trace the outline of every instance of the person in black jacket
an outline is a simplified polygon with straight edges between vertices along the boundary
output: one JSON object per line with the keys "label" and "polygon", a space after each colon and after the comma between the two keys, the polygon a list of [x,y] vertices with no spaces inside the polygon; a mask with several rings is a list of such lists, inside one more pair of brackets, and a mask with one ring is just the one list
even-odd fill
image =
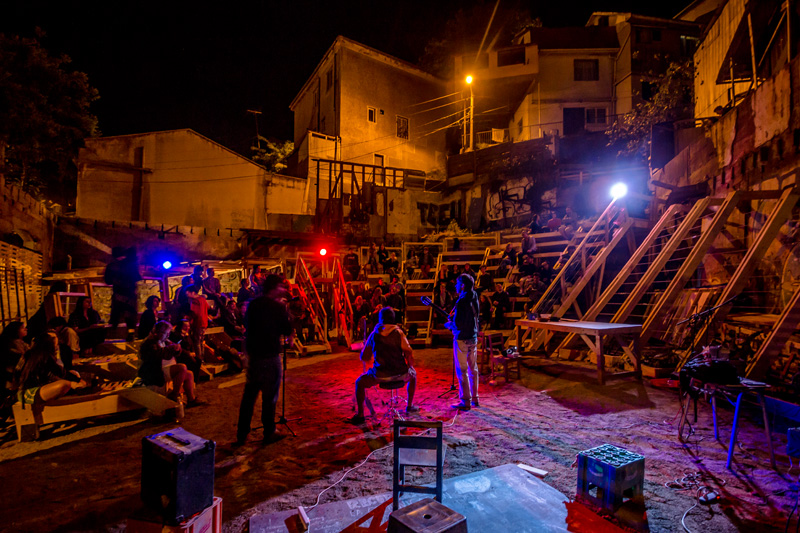
{"label": "person in black jacket", "polygon": [[511,303],[509,295],[503,288],[503,283],[497,283],[495,292],[491,296],[491,301],[494,308],[494,320],[492,326],[493,329],[505,329],[505,313],[511,311]]}
{"label": "person in black jacket", "polygon": [[447,324],[454,336],[454,362],[458,378],[460,402],[451,407],[461,410],[468,410],[472,407],[479,407],[478,385],[479,375],[477,368],[477,335],[479,327],[479,306],[477,294],[474,290],[474,281],[472,277],[466,274],[461,274],[456,281],[456,288],[458,295],[454,310],[452,321]]}
{"label": "person in black jacket", "polygon": [[129,340],[133,340],[137,319],[137,306],[136,283],[141,280],[135,247],[126,248],[115,247],[112,251],[113,260],[106,268],[104,276],[105,284],[112,285],[113,290],[109,323],[112,328],[116,328],[120,321],[124,319],[127,327]]}
{"label": "person in black jacket", "polygon": [[249,363],[247,370],[247,378],[240,406],[237,433],[236,445],[244,444],[250,431],[253,412],[259,393],[262,393],[262,404],[263,442],[267,444],[283,438],[275,434],[276,426],[275,416],[282,374],[282,368],[280,356],[282,352],[281,336],[288,337],[287,344],[290,348],[295,343],[290,318],[285,304],[281,299],[287,296],[282,279],[274,274],[269,274],[263,284],[263,296],[258,297],[249,304],[245,318],[245,345]]}

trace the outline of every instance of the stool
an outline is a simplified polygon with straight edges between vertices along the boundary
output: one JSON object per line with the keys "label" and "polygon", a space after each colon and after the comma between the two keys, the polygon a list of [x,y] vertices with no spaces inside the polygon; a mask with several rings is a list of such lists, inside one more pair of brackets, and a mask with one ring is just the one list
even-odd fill
{"label": "stool", "polygon": [[[605,444],[579,453],[577,457],[578,465],[578,478],[576,498],[610,513],[615,513],[627,498],[639,505],[644,506],[643,486],[644,476],[644,457],[640,455],[609,444]],[[598,489],[595,497],[590,491],[594,488]]]}
{"label": "stool", "polygon": [[509,373],[515,370],[517,379],[521,379],[521,374],[520,359],[518,355],[507,355],[503,353],[503,338],[502,334],[491,334],[486,337],[486,341],[491,367],[490,383],[494,381],[496,376],[501,373],[497,371],[497,367],[501,369],[506,382],[510,382]]}
{"label": "stool", "polygon": [[427,498],[390,513],[387,533],[467,533],[467,522],[465,517],[431,498]]}
{"label": "stool", "polygon": [[379,383],[379,388],[385,390],[390,390],[390,396],[388,400],[383,402],[388,408],[381,420],[381,423],[384,418],[393,420],[397,419],[404,420],[404,418],[399,412],[398,407],[408,400],[401,397],[397,394],[397,390],[406,386],[406,382],[401,380],[393,381]]}

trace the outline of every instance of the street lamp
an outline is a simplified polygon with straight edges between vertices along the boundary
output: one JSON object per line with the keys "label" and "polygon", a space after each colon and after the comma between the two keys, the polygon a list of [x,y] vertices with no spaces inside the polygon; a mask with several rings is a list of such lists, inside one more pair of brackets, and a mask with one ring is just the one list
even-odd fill
{"label": "street lamp", "polygon": [[467,75],[465,80],[470,89],[469,119],[469,134],[468,151],[473,151],[474,115],[474,101],[473,90],[472,86],[473,78],[471,75]]}

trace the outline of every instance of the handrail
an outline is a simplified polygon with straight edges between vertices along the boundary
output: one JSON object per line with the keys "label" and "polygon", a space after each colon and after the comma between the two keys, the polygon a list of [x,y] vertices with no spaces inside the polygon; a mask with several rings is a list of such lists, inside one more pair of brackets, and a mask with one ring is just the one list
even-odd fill
{"label": "handrail", "polygon": [[351,302],[346,289],[346,285],[341,264],[339,260],[335,258],[333,269],[333,278],[334,300],[335,310],[337,322],[337,326],[346,340],[348,347],[352,344],[352,340],[351,333],[354,322],[354,315]]}
{"label": "handrail", "polygon": [[327,338],[327,314],[325,310],[320,297],[308,270],[302,258],[298,256],[295,275],[295,283],[301,286],[306,295],[313,294],[313,298],[309,299],[312,309],[320,319],[320,325],[323,329],[323,333]]}

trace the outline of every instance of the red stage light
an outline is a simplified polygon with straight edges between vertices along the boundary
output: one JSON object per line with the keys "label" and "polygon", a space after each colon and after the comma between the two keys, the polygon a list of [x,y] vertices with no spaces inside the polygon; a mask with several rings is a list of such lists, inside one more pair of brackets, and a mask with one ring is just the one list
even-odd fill
{"label": "red stage light", "polygon": [[319,250],[319,254],[322,256],[325,256],[327,254],[327,250],[326,248],[322,248]]}

